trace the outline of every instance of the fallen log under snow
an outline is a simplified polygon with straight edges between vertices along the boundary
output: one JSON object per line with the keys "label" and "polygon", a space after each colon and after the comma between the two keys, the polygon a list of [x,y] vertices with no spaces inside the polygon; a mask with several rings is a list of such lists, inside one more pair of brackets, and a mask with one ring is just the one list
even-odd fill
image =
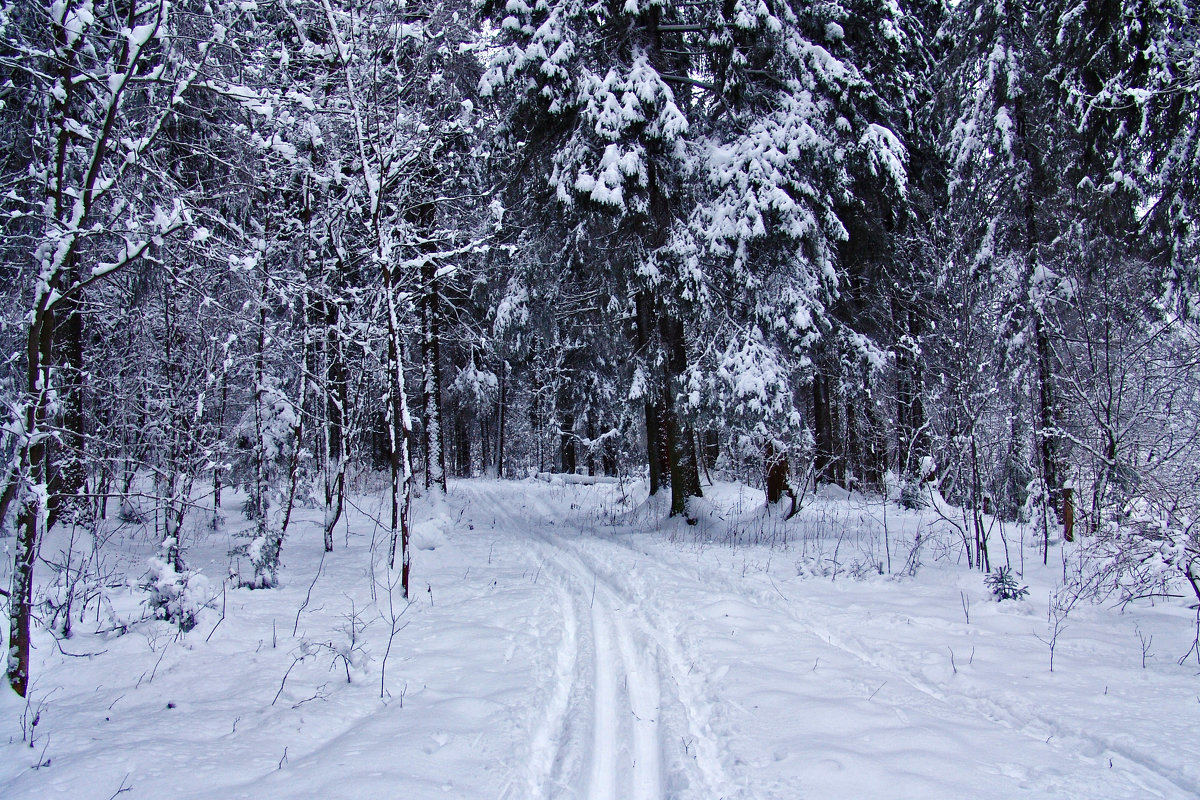
{"label": "fallen log under snow", "polygon": [[618,484],[620,479],[610,476],[583,475],[572,473],[560,473],[539,472],[534,476],[539,480],[552,483],[559,481],[565,484],[582,484],[586,485],[603,484]]}

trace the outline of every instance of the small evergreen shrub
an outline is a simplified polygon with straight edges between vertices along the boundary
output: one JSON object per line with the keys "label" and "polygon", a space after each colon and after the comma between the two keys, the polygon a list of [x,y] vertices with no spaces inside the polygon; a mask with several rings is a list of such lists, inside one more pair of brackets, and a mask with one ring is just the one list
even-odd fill
{"label": "small evergreen shrub", "polygon": [[1029,594],[1028,586],[1019,586],[1009,567],[999,567],[985,577],[985,584],[992,592],[998,601],[1023,599]]}
{"label": "small evergreen shrub", "polygon": [[184,632],[189,631],[196,626],[200,612],[209,604],[211,588],[208,579],[197,571],[187,570],[180,572],[164,557],[150,557],[148,575],[144,588],[148,591],[147,603],[155,618],[165,620],[177,625]]}
{"label": "small evergreen shrub", "polygon": [[910,510],[919,510],[929,506],[929,499],[921,492],[921,484],[916,481],[905,481],[901,487],[899,497],[899,504],[904,508]]}

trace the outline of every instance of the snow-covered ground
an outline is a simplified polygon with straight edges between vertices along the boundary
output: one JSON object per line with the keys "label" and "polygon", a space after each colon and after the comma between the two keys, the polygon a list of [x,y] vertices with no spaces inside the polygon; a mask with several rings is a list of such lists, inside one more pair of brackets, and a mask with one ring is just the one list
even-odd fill
{"label": "snow-covered ground", "polygon": [[[146,798],[588,798],[599,800],[666,798],[1192,798],[1200,796],[1200,681],[1196,657],[1178,664],[1195,636],[1195,613],[1185,599],[1118,607],[1076,603],[1054,634],[1047,607],[1065,569],[1060,545],[1045,568],[1027,540],[1023,560],[1028,599],[999,603],[925,514],[827,492],[789,523],[763,513],[761,493],[728,484],[709,488],[696,526],[669,520],[634,487],[493,481],[454,482],[445,506],[418,505],[413,602],[405,607],[380,563],[381,533],[372,520],[380,499],[361,494],[333,553],[321,557],[319,511],[301,512],[286,546],[282,589],[220,589],[236,520],[216,534],[195,523],[188,557],[217,587],[215,602],[186,635],[164,622],[141,622],[122,635],[92,632],[135,610],[144,593],[134,587],[63,642],[38,634],[30,704],[0,692],[0,798]],[[133,531],[118,531],[107,546],[110,573],[141,575],[150,552]],[[1007,532],[1009,558],[1022,565],[1021,535]],[[1002,544],[993,536],[993,560],[1004,560]]]}

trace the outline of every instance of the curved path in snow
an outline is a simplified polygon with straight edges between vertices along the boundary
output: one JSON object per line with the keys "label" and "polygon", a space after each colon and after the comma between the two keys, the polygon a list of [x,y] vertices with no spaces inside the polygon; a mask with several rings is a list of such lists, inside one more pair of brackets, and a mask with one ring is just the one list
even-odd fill
{"label": "curved path in snow", "polygon": [[535,676],[548,700],[532,724],[526,785],[529,797],[623,800],[832,797],[1191,797],[1200,789],[1154,754],[1049,715],[1020,701],[1020,692],[977,687],[950,690],[948,655],[899,646],[895,651],[871,645],[850,628],[854,613],[810,598],[792,598],[738,574],[730,563],[717,568],[654,535],[620,532],[584,515],[570,498],[581,489],[534,488],[494,482],[458,482],[456,489],[472,507],[487,507],[551,588],[560,629],[547,639],[557,641],[552,674]]}

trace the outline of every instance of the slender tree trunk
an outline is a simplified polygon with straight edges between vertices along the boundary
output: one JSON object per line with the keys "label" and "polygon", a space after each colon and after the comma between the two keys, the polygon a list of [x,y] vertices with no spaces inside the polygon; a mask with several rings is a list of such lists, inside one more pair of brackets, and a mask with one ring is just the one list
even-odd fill
{"label": "slender tree trunk", "polygon": [[1035,310],[1035,354],[1038,378],[1038,427],[1039,447],[1046,492],[1046,502],[1061,521],[1061,511],[1057,502],[1061,495],[1062,480],[1061,457],[1061,443],[1058,429],[1052,360],[1052,356],[1041,313]]}
{"label": "slender tree trunk", "polygon": [[[220,378],[220,400],[216,420],[216,435],[219,442],[224,436],[224,422],[228,400],[228,382],[227,375],[223,369]],[[218,519],[217,510],[222,507],[222,465],[216,463],[213,468],[213,481],[214,525]]]}
{"label": "slender tree trunk", "polygon": [[446,470],[443,438],[444,434],[442,417],[440,361],[440,288],[435,265],[430,261],[422,265],[422,281],[424,289],[422,306],[423,328],[423,390],[425,435],[424,439],[425,461],[425,488],[436,487],[446,493]]}
{"label": "slender tree trunk", "polygon": [[587,413],[586,433],[589,443],[587,454],[587,470],[589,475],[595,475],[599,474],[597,466],[598,462],[595,441],[597,434],[596,425],[593,413]]}
{"label": "slender tree trunk", "polygon": [[928,433],[923,405],[924,381],[922,362],[917,348],[922,331],[918,315],[914,312],[903,308],[898,300],[893,299],[893,316],[903,327],[902,343],[897,349],[896,367],[897,405],[898,472],[906,480],[916,480],[921,457],[927,455],[929,450]]}
{"label": "slender tree trunk", "polygon": [[1074,519],[1075,515],[1074,502],[1074,489],[1069,485],[1062,488],[1062,503],[1063,535],[1066,542],[1074,542]]}
{"label": "slender tree trunk", "polygon": [[[47,512],[39,499],[45,495],[46,437],[40,435],[48,421],[48,406],[52,375],[54,311],[50,303],[50,286],[37,297],[27,335],[26,398],[24,411],[25,439],[20,445],[25,457],[18,460],[10,485],[14,487],[0,506],[0,512],[6,512],[8,503],[15,499],[22,503],[17,512],[17,533],[9,614],[10,631],[6,670],[10,685],[19,696],[26,697],[30,675],[30,646],[34,565]],[[26,483],[23,492],[18,483],[23,477]]]}
{"label": "slender tree trunk", "polygon": [[387,425],[390,445],[389,460],[391,479],[391,498],[389,568],[395,568],[398,549],[401,563],[401,584],[403,597],[410,597],[410,580],[411,558],[409,545],[411,492],[413,474],[408,444],[412,429],[404,386],[401,332],[391,266],[386,263],[383,267],[388,320],[388,392]]}
{"label": "slender tree trunk", "polygon": [[325,312],[325,335],[322,341],[322,356],[325,385],[322,394],[324,413],[324,440],[325,462],[323,466],[325,510],[324,525],[324,550],[331,553],[333,547],[333,531],[343,512],[347,460],[345,427],[347,394],[347,386],[340,328],[340,312],[337,303],[326,301]]}
{"label": "slender tree trunk", "polygon": [[815,374],[812,379],[813,406],[814,410],[813,419],[814,434],[816,451],[815,456],[815,469],[818,480],[828,483],[836,481],[835,466],[836,459],[833,432],[832,412],[830,406],[830,398],[827,378],[820,374]]}
{"label": "slender tree trunk", "polygon": [[987,534],[981,514],[982,496],[982,489],[978,461],[978,451],[975,435],[973,431],[970,438],[971,456],[971,513],[975,536],[978,567],[984,572],[990,572],[990,557],[987,540]]}
{"label": "slender tree trunk", "polygon": [[500,370],[498,392],[496,434],[497,442],[495,456],[496,475],[499,479],[504,477],[505,436],[505,426],[506,416],[505,412],[507,399],[507,381],[508,363],[503,357],[500,361]]}
{"label": "slender tree trunk", "polygon": [[289,478],[288,497],[279,533],[280,541],[285,537],[293,511],[298,487],[300,467],[300,457],[302,450],[304,430],[305,403],[308,394],[309,354],[311,348],[308,309],[307,292],[301,295],[301,309],[299,317],[303,326],[300,363],[301,363],[300,377],[295,410],[295,421],[292,427],[292,450],[289,462]]}

